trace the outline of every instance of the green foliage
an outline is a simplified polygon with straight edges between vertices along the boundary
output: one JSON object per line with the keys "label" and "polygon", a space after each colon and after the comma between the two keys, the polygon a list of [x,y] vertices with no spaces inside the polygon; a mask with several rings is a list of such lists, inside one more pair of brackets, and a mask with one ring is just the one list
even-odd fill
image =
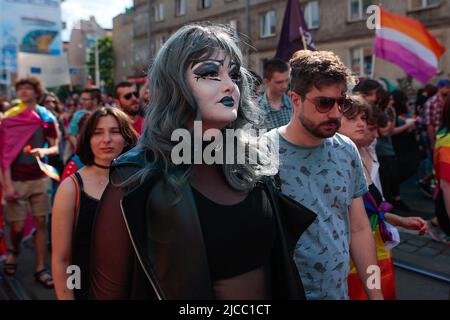
{"label": "green foliage", "polygon": [[[114,85],[114,63],[112,41],[112,36],[107,36],[103,38],[98,40],[100,78],[100,80],[104,82],[104,85],[106,92],[111,93]],[[89,74],[95,83],[95,47],[94,45],[89,54],[89,59],[87,63]]]}
{"label": "green foliage", "polygon": [[55,93],[61,100],[62,101],[63,101],[69,97],[72,91],[70,86],[68,85],[63,85],[65,86],[61,86],[52,88],[48,88],[48,91]]}

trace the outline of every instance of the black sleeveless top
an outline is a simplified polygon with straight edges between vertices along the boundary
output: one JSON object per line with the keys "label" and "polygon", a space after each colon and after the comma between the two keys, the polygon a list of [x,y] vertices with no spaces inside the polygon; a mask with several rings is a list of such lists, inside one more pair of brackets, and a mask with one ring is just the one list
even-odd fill
{"label": "black sleeveless top", "polygon": [[271,204],[263,189],[255,187],[242,202],[234,205],[224,205],[218,204],[205,197],[197,189],[192,188],[199,215],[212,281],[230,278],[253,270],[263,266],[269,262],[270,254],[275,238],[275,224]]}
{"label": "black sleeveless top", "polygon": [[74,295],[76,300],[87,300],[89,291],[89,267],[90,259],[91,237],[93,224],[96,210],[100,201],[90,196],[84,191],[82,178],[77,171],[75,174],[80,190],[80,203],[76,229],[75,231],[73,247],[73,264],[79,266],[81,271],[81,289],[74,289]]}

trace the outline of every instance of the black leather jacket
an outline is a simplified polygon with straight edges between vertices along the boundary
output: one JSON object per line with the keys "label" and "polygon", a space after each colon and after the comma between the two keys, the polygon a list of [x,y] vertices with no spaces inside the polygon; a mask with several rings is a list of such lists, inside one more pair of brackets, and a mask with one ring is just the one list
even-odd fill
{"label": "black leather jacket", "polygon": [[[214,299],[206,253],[196,207],[190,186],[187,182],[180,190],[181,197],[177,199],[162,177],[157,175],[152,175],[133,187],[119,188],[110,184],[104,192],[97,216],[93,239],[91,293],[93,298],[104,298],[102,292],[110,291],[110,287],[98,288],[102,277],[111,277],[103,267],[96,266],[95,259],[104,255],[105,251],[99,253],[99,244],[103,241],[101,237],[109,237],[108,242],[114,249],[114,240],[118,246],[124,244],[117,239],[120,235],[120,226],[108,227],[111,215],[121,215],[121,222],[125,223],[127,236],[130,241],[129,250],[122,250],[121,255],[122,259],[128,259],[128,267],[122,273],[127,275],[126,283],[117,295],[106,298],[140,299]],[[316,215],[301,205],[282,195],[269,183],[262,184],[272,204],[276,226],[276,237],[271,256],[270,268],[272,288],[271,297],[275,299],[305,299],[304,290],[293,259],[293,252],[298,238],[314,220]],[[127,179],[145,166],[144,155],[136,148],[116,159],[111,167],[111,180],[116,184]],[[124,262],[108,258],[108,265]]]}

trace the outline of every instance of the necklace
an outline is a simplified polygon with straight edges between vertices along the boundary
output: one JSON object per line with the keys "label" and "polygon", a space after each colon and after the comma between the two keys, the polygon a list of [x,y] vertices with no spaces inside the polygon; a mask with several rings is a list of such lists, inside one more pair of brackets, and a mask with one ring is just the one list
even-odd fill
{"label": "necklace", "polygon": [[110,166],[105,166],[98,164],[97,164],[94,160],[93,165],[102,169],[109,170],[110,168]]}

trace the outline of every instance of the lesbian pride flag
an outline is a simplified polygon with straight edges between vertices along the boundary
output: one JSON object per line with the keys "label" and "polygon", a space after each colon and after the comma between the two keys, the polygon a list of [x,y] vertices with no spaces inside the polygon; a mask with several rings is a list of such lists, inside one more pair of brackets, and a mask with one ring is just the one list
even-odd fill
{"label": "lesbian pride flag", "polygon": [[423,25],[418,21],[411,18],[390,13],[381,8],[380,19],[380,27],[376,31],[374,50],[375,56],[381,59],[386,60],[398,66],[404,70],[406,74],[416,79],[425,84],[438,72],[438,61],[446,50]]}

